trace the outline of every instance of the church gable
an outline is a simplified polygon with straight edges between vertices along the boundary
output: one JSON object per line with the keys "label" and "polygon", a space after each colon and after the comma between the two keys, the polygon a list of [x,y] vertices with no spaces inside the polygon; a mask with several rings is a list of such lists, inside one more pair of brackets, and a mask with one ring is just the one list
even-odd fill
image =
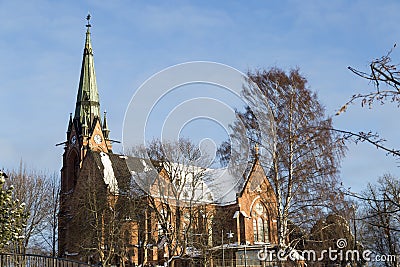
{"label": "church gable", "polygon": [[270,200],[276,202],[276,197],[273,189],[268,178],[265,173],[258,159],[256,159],[251,169],[240,193],[238,198],[245,198],[257,196],[261,194]]}
{"label": "church gable", "polygon": [[277,231],[276,218],[277,214],[276,209],[276,197],[273,189],[258,159],[256,159],[242,190],[237,199],[238,203],[237,220],[240,225],[241,238],[249,241],[254,244],[261,243],[277,243],[276,235]]}
{"label": "church gable", "polygon": [[93,129],[90,135],[89,140],[89,146],[91,150],[97,151],[108,152],[109,150],[108,144],[103,134],[102,128],[100,122],[100,120],[96,118],[94,121]]}

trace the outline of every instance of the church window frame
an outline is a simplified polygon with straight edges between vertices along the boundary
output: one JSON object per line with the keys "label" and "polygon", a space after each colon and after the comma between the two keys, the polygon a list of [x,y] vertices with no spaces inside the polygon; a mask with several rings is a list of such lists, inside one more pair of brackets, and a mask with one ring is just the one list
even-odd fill
{"label": "church window frame", "polygon": [[265,205],[262,201],[258,201],[253,205],[251,215],[253,219],[253,235],[254,243],[269,243],[270,241],[269,232],[270,234],[269,224],[269,220],[268,211]]}

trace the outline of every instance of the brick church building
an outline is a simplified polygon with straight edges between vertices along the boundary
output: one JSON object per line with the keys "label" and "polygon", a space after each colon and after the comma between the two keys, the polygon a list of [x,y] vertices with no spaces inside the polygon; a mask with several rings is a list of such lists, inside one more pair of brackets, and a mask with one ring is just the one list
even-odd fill
{"label": "brick church building", "polygon": [[275,249],[277,244],[276,198],[270,183],[256,154],[243,178],[243,182],[235,193],[233,200],[226,202],[215,202],[211,200],[192,207],[174,208],[173,204],[168,206],[168,222],[165,221],[165,203],[150,194],[135,181],[133,173],[146,172],[146,166],[153,165],[158,175],[167,179],[168,173],[163,162],[152,162],[146,159],[125,156],[113,153],[106,113],[101,114],[99,95],[97,87],[89,19],[89,15],[78,90],[74,114],[70,115],[66,136],[61,173],[61,185],[58,242],[59,257],[70,258],[92,263],[102,262],[122,266],[133,266],[149,264],[156,265],[185,266],[200,260],[207,266],[219,266],[224,261],[230,261],[242,266],[261,265],[256,255],[260,249]]}

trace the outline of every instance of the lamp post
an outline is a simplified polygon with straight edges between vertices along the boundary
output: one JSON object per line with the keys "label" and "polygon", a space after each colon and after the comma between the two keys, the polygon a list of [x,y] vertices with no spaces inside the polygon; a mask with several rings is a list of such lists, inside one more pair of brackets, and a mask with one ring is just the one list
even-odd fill
{"label": "lamp post", "polygon": [[224,236],[224,231],[222,228],[222,237],[221,235],[222,239],[222,261],[223,267],[225,267],[225,263],[224,250],[224,238],[223,240]]}
{"label": "lamp post", "polygon": [[[222,228],[222,233],[221,237],[222,241],[222,263],[224,267],[225,267],[225,262],[224,247],[224,231]],[[229,246],[231,238],[233,238],[234,232],[233,234],[230,230],[229,233],[226,233],[229,240],[228,246]]]}
{"label": "lamp post", "polygon": [[[233,234],[230,230],[228,234],[227,232],[227,237],[229,241],[228,243],[228,247],[229,249],[229,245],[231,244],[231,239],[233,238],[234,234],[234,232]],[[233,262],[233,253],[231,248],[230,252],[231,250],[231,266],[234,264],[232,264]]]}

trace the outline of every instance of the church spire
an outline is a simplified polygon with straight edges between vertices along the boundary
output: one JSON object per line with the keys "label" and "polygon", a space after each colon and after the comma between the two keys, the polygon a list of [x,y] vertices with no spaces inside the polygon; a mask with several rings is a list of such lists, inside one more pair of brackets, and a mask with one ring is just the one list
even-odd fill
{"label": "church spire", "polygon": [[89,128],[92,127],[92,124],[95,118],[100,118],[100,105],[95,73],[93,52],[91,43],[90,28],[91,27],[90,20],[90,13],[87,18],[87,24],[86,37],[81,70],[79,85],[74,118],[78,120],[82,126],[85,117],[86,117]]}

